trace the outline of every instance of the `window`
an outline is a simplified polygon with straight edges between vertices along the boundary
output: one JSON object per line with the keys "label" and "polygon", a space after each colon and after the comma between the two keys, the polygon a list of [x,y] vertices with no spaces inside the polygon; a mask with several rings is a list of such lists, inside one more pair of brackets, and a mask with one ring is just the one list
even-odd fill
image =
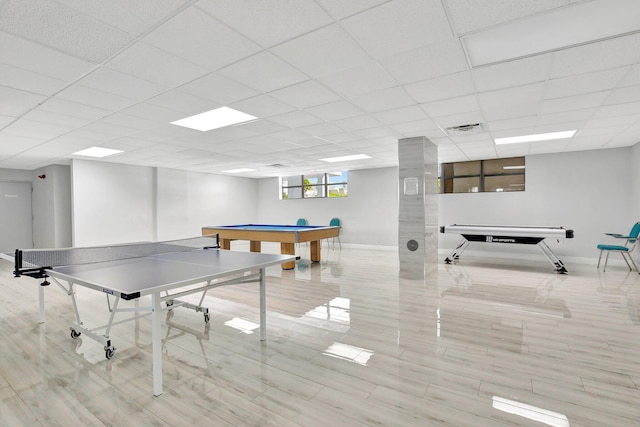
{"label": "window", "polygon": [[510,158],[472,161],[465,162],[445,163],[441,164],[440,189],[441,193],[495,192],[520,191],[525,191],[525,157],[520,157]]}
{"label": "window", "polygon": [[348,171],[343,171],[334,173],[323,173],[304,175],[287,176],[281,178],[281,199],[319,198],[336,197],[346,197],[348,193],[347,189]]}

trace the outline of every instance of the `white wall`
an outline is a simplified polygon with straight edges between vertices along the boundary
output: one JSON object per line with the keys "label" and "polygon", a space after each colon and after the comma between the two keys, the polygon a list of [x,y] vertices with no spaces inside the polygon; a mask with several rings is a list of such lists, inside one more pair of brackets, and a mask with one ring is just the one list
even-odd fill
{"label": "white wall", "polygon": [[73,246],[87,246],[138,241],[155,241],[155,189],[153,168],[82,160],[72,160],[73,242]]}
{"label": "white wall", "polygon": [[259,180],[259,211],[258,222],[276,224],[294,224],[298,218],[305,217],[311,225],[328,225],[331,218],[338,217],[342,220],[341,241],[345,243],[372,245],[397,246],[398,236],[398,169],[394,167],[388,168],[349,171],[348,186],[349,197],[343,198],[294,199],[279,200],[279,186],[277,178],[267,178]]}
{"label": "white wall", "polygon": [[200,235],[202,226],[212,225],[239,224],[257,222],[258,216],[258,204],[257,200],[258,184],[255,179],[243,178],[168,169],[157,169],[157,206],[158,240],[167,240]]}
{"label": "white wall", "polygon": [[32,181],[32,175],[31,171],[11,169],[0,168],[0,181],[19,181],[28,182]]}
{"label": "white wall", "polygon": [[632,209],[634,217],[636,222],[640,220],[640,142],[632,147],[632,153],[631,157],[632,167],[632,188],[631,197],[633,205]]}
{"label": "white wall", "polygon": [[[440,224],[477,224],[565,226],[575,231],[575,237],[556,245],[549,243],[557,254],[575,257],[595,257],[598,253],[595,248],[596,244],[602,241],[604,232],[626,232],[633,222],[631,195],[632,191],[631,177],[633,173],[629,147],[615,149],[526,156],[526,192],[504,193],[444,194],[439,196]],[[440,237],[439,248],[449,250],[459,242],[460,236],[445,234]],[[533,253],[517,245],[509,245],[508,251],[517,254]],[[483,245],[482,251],[506,251],[499,245]],[[472,244],[467,251],[474,252]]]}
{"label": "white wall", "polygon": [[32,171],[32,178],[33,192],[32,196],[33,216],[33,226],[34,244],[36,248],[45,248],[68,247],[72,245],[71,203],[71,184],[70,167],[61,165],[51,165],[44,168]]}
{"label": "white wall", "polygon": [[257,222],[257,180],[251,179],[158,168],[124,165],[94,161],[74,160],[72,165],[73,191],[74,246],[85,246],[138,241],[167,240],[201,235],[201,226]]}

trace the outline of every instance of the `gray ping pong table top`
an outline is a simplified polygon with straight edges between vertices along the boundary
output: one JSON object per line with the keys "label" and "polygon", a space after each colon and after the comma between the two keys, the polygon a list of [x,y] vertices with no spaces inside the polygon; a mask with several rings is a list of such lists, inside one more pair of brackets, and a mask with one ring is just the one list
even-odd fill
{"label": "gray ping pong table top", "polygon": [[164,254],[145,257],[78,265],[55,267],[48,271],[50,276],[65,280],[111,294],[121,294],[125,299],[129,299],[204,281],[211,280],[254,269],[277,265],[292,260],[293,256],[286,255],[230,251],[217,249],[206,249]]}

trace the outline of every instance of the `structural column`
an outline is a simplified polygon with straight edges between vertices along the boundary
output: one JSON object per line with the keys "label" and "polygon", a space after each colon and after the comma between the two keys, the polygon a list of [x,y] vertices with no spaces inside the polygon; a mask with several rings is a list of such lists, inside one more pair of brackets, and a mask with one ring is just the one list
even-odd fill
{"label": "structural column", "polygon": [[437,146],[424,137],[415,137],[398,140],[399,169],[399,215],[398,246],[400,266],[400,277],[411,279],[424,279],[429,272],[436,266],[438,245],[438,219],[437,188],[438,170]]}

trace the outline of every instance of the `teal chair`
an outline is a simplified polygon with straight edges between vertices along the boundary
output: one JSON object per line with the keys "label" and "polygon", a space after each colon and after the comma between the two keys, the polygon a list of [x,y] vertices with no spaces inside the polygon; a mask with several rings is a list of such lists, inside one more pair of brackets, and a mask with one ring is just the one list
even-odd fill
{"label": "teal chair", "polygon": [[[341,221],[339,218],[335,217],[330,220],[329,226],[341,227]],[[341,243],[339,235],[337,236],[338,240],[340,249],[341,249]],[[333,238],[333,246],[335,250],[335,238]]]}
{"label": "teal chair", "polygon": [[632,228],[628,235],[624,235],[612,233],[604,233],[607,235],[620,240],[624,240],[624,245],[604,244],[598,244],[597,247],[600,251],[600,254],[597,267],[599,268],[600,263],[603,252],[607,253],[602,271],[606,271],[609,254],[612,252],[620,253],[631,271],[632,271],[631,263],[634,266],[636,271],[640,274],[640,272],[633,258],[633,254],[632,253],[636,246],[639,239],[640,229],[640,222],[637,222]]}

